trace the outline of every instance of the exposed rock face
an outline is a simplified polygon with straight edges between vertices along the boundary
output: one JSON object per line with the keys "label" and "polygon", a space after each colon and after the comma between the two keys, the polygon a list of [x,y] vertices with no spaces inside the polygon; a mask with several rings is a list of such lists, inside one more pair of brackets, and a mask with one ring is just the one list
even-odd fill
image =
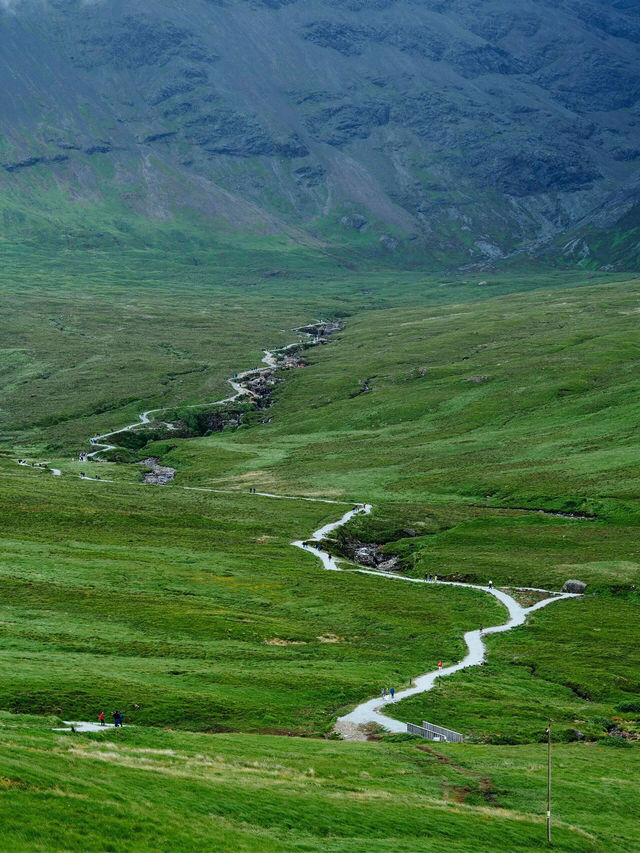
{"label": "exposed rock face", "polygon": [[342,544],[342,549],[346,555],[362,566],[374,568],[380,571],[391,572],[397,569],[399,565],[399,561],[397,557],[384,554],[381,549],[381,546],[375,543],[363,543],[356,540]]}
{"label": "exposed rock face", "polygon": [[273,390],[283,380],[277,376],[275,370],[268,370],[258,373],[252,378],[243,380],[243,386],[249,390],[253,396],[259,398],[266,403],[269,396]]}
{"label": "exposed rock face", "polygon": [[482,0],[199,0],[186,6],[166,0],[23,0],[0,4],[0,104],[5,142],[0,155],[0,191],[10,200],[30,188],[37,209],[37,187],[56,183],[86,203],[116,196],[134,212],[167,219],[182,207],[241,228],[258,225],[274,230],[322,226],[323,239],[356,240],[381,256],[400,257],[404,245],[450,262],[496,262],[519,246],[532,248],[561,236],[567,262],[605,264],[603,244],[617,265],[640,256],[635,228],[640,201],[640,149],[637,136],[640,96],[640,25],[635,2],[603,0]]}
{"label": "exposed rock face", "polygon": [[586,584],[578,580],[567,580],[562,588],[562,592],[580,594],[584,593],[586,588]]}
{"label": "exposed rock face", "polygon": [[159,465],[157,458],[151,457],[144,460],[140,464],[152,469],[143,475],[143,479],[144,483],[154,485],[165,485],[174,480],[176,469],[169,467]]}

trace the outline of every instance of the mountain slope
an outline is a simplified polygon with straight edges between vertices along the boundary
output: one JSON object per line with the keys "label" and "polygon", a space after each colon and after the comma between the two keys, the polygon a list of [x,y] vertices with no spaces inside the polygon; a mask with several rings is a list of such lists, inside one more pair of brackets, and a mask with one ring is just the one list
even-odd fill
{"label": "mountain slope", "polygon": [[[89,227],[128,234],[136,217],[228,232],[288,234],[292,239],[429,257],[437,261],[497,259],[518,248],[540,249],[632,190],[639,176],[640,23],[630,0],[561,0],[557,3],[523,0],[516,5],[501,0],[193,0],[181,4],[164,0],[16,0],[0,5],[0,107],[3,116],[0,155],[5,237],[57,214],[67,223],[78,217]],[[618,266],[637,262],[636,226],[616,220],[605,229],[630,234],[628,250],[612,259]]]}

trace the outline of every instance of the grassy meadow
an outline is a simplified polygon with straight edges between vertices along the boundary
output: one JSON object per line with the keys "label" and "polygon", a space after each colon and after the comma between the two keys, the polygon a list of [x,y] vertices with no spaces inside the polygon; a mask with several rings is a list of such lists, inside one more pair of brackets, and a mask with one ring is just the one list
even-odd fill
{"label": "grassy meadow", "polygon": [[348,506],[274,500],[257,496],[211,494],[174,487],[155,489],[124,481],[93,483],[5,465],[0,469],[3,527],[0,567],[2,646],[0,653],[0,706],[25,713],[56,713],[67,719],[95,719],[101,709],[122,706],[131,722],[199,730],[277,731],[313,735],[327,734],[337,713],[388,683],[405,684],[445,653],[454,661],[463,653],[462,634],[482,620],[502,620],[503,607],[479,593],[461,589],[457,595],[375,578],[322,571],[314,557],[291,547],[291,541],[338,517]]}
{"label": "grassy meadow", "polygon": [[[164,850],[315,851],[461,851],[538,851],[545,846],[546,749],[534,746],[427,745],[424,741],[357,743],[232,734],[205,735],[135,727],[91,735],[51,732],[55,719],[2,715],[0,719],[0,816],[3,828],[0,850],[146,851]],[[611,749],[594,743],[554,746],[554,849],[580,852],[636,849],[640,841],[637,789],[632,781],[639,773],[640,752],[636,749]]]}
{"label": "grassy meadow", "polygon": [[[637,437],[640,414],[636,324],[639,281],[584,288],[521,294],[462,305],[372,312],[351,318],[337,341],[308,355],[312,365],[287,377],[277,393],[271,424],[176,444],[164,458],[180,470],[178,482],[208,487],[244,489],[250,485],[279,492],[372,500],[374,515],[356,520],[338,536],[337,549],[348,538],[381,543],[387,552],[399,556],[406,572],[421,577],[426,571],[454,580],[559,589],[568,578],[583,579],[592,598],[555,605],[531,618],[531,624],[503,637],[491,638],[489,665],[483,670],[456,674],[432,693],[404,703],[405,719],[451,725],[478,739],[521,742],[539,738],[550,715],[557,721],[556,738],[569,739],[575,730],[600,738],[617,726],[634,731],[638,723],[617,705],[640,700],[635,636],[640,578],[638,494],[640,464]],[[505,704],[514,710],[505,718]]]}
{"label": "grassy meadow", "polygon": [[[114,252],[68,248],[45,269],[36,251],[16,253],[0,275],[4,334],[0,357],[0,512],[0,736],[1,850],[10,850],[539,850],[544,836],[544,726],[552,719],[556,759],[554,847],[564,850],[630,850],[638,847],[637,778],[640,689],[637,643],[639,560],[639,394],[637,328],[640,282],[630,276],[557,272],[484,278],[342,268],[312,256],[256,248],[240,274],[241,251],[214,259],[189,247],[182,257],[147,250]],[[463,632],[504,621],[503,606],[480,592],[321,570],[317,561],[289,544],[340,516],[355,500],[373,503],[373,515],[354,521],[330,546],[340,551],[352,540],[375,542],[400,558],[402,571],[499,585],[559,587],[571,576],[588,582],[586,598],[553,604],[513,632],[490,638],[487,664],[442,681],[432,693],[396,704],[396,716],[416,722],[426,719],[464,731],[471,743],[445,747],[392,737],[365,743],[342,743],[328,738],[335,718],[361,700],[464,654]],[[269,421],[186,441],[169,436],[138,450],[178,469],[175,482],[163,488],[144,487],[139,466],[88,463],[107,483],[80,481],[85,465],[71,460],[91,433],[127,424],[143,409],[213,400],[227,394],[226,375],[258,364],[262,348],[291,341],[291,328],[319,316],[342,316],[346,328],[327,345],[309,352],[307,369],[288,372],[275,393]],[[56,719],[90,719],[117,706],[135,727],[90,736],[51,732]],[[249,496],[248,487],[295,496],[333,498],[337,505]],[[63,470],[63,477],[15,465],[17,456],[46,460]]]}

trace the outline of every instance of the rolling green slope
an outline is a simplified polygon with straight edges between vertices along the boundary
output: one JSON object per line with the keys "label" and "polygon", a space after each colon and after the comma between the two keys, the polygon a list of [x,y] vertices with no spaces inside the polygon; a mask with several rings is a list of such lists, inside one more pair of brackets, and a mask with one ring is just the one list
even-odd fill
{"label": "rolling green slope", "polygon": [[[75,274],[53,295],[15,280],[11,320],[16,330],[5,352],[5,454],[0,462],[0,500],[4,523],[0,562],[2,699],[0,773],[7,850],[154,849],[191,849],[462,850],[537,850],[544,831],[544,726],[553,719],[558,823],[553,838],[559,849],[627,851],[638,845],[635,814],[640,702],[635,636],[638,614],[637,317],[640,293],[637,280],[549,279],[467,281],[427,279],[418,295],[409,276],[398,284],[400,307],[388,308],[387,274],[334,276],[294,298],[295,276],[256,277],[256,288],[237,287],[238,300],[222,299],[219,279],[203,277],[191,294],[171,265],[172,286],[163,287],[153,264],[129,292],[119,271],[107,286],[94,279],[81,296]],[[363,699],[464,654],[463,632],[504,619],[501,605],[479,592],[322,571],[315,560],[289,545],[342,514],[343,506],[249,496],[248,486],[286,494],[372,501],[375,511],[344,529],[330,547],[346,554],[355,543],[379,543],[402,571],[502,585],[558,587],[571,576],[588,582],[585,600],[556,603],[510,634],[490,638],[486,665],[440,682],[435,691],[395,706],[401,719],[442,723],[463,731],[472,743],[429,751],[424,742],[338,743],[311,739],[329,733],[334,718]],[[264,422],[185,441],[167,436],[138,450],[178,469],[175,483],[164,488],[141,487],[138,466],[94,464],[91,471],[112,482],[82,482],[71,456],[82,437],[158,402],[193,402],[225,391],[224,375],[257,362],[262,346],[290,340],[286,327],[308,319],[316,310],[345,316],[345,329],[328,344],[307,352],[308,367],[287,372]],[[93,736],[52,733],[53,717],[91,719],[120,705],[135,728]],[[13,455],[46,451],[63,476],[17,467]],[[183,485],[228,490],[225,494],[187,491]],[[305,739],[271,739],[271,733],[304,735]]]}
{"label": "rolling green slope", "polygon": [[[3,828],[0,850],[153,850],[328,851],[456,851],[474,853],[478,850],[531,852],[541,850],[545,839],[546,751],[538,747],[425,746],[421,743],[342,743],[240,735],[201,735],[134,728],[94,735],[55,734],[33,718],[0,716],[3,749],[0,755],[0,812]],[[554,849],[565,851],[627,851],[638,847],[638,802],[631,779],[638,774],[639,751],[573,744],[554,748]]]}

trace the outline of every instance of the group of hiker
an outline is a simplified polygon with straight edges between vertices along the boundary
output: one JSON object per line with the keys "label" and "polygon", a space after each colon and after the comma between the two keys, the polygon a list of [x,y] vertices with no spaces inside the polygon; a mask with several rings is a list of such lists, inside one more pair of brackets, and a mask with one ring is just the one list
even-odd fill
{"label": "group of hiker", "polygon": [[395,695],[395,688],[393,687],[389,688],[383,687],[381,691],[381,698],[384,700],[390,698],[393,702]]}
{"label": "group of hiker", "polygon": [[436,574],[425,573],[425,574],[424,578],[425,582],[437,582],[438,580],[438,575]]}
{"label": "group of hiker", "polygon": [[[113,719],[115,728],[119,727],[123,727],[124,720],[124,716],[122,712],[115,710],[111,715]],[[101,726],[105,726],[105,715],[104,711],[101,711],[98,716],[98,719]]]}
{"label": "group of hiker", "polygon": [[46,469],[50,469],[48,463],[30,463],[26,460],[22,459],[18,459],[18,465],[28,466]]}

